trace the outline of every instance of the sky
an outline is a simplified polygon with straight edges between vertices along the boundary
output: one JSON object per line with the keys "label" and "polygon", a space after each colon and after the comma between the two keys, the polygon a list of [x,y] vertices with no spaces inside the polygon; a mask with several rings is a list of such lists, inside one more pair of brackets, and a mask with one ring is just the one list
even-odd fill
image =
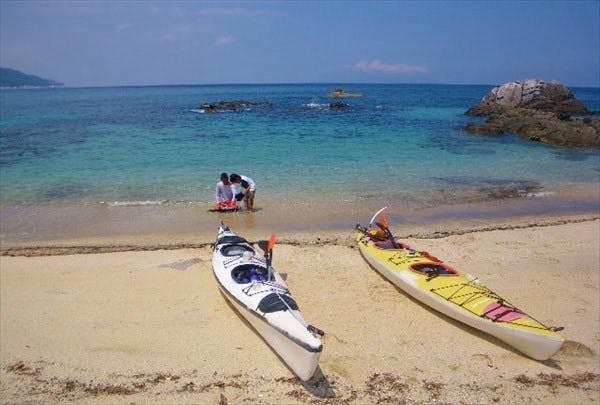
{"label": "sky", "polygon": [[105,86],[252,83],[409,83],[474,84],[494,85],[530,78],[558,81],[568,86],[600,87],[600,0],[537,1],[457,1],[391,1],[364,0],[344,1],[170,1],[0,0],[0,66],[58,81],[70,87]]}

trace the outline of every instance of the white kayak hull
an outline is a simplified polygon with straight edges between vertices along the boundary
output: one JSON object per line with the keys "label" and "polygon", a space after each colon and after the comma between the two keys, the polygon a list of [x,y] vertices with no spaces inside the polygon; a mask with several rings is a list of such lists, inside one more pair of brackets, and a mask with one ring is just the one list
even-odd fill
{"label": "white kayak hull", "polygon": [[255,330],[269,345],[293,372],[303,381],[309,380],[316,371],[323,345],[314,328],[307,325],[292,298],[285,282],[272,268],[270,280],[267,275],[257,280],[248,280],[239,275],[249,269],[257,269],[267,274],[267,264],[265,258],[259,256],[252,246],[227,228],[222,225],[213,253],[213,271],[219,287],[224,295]]}

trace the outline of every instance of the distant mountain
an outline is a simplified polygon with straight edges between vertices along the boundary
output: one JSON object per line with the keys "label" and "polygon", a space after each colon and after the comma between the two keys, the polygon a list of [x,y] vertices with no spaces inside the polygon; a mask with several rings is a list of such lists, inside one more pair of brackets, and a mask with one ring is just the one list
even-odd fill
{"label": "distant mountain", "polygon": [[0,68],[0,87],[39,87],[62,86],[64,84],[52,80],[44,79],[34,75],[29,75],[13,69],[5,68]]}

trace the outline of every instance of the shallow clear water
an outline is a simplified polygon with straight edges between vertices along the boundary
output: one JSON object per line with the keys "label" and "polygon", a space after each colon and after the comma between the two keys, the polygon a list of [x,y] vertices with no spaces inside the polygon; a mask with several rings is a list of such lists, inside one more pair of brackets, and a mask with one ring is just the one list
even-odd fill
{"label": "shallow clear water", "polygon": [[[598,149],[569,149],[547,146],[508,135],[500,137],[472,136],[459,129],[472,119],[463,113],[482,98],[493,86],[417,85],[344,85],[345,91],[363,93],[363,98],[328,99],[327,95],[336,85],[304,84],[300,85],[242,85],[97,88],[30,90],[4,90],[0,92],[0,203],[3,208],[53,203],[92,206],[210,204],[220,172],[235,172],[252,177],[258,183],[257,208],[295,204],[302,206],[304,201],[393,201],[401,206],[426,207],[518,195],[539,195],[572,185],[596,187],[600,182],[600,153]],[[271,103],[240,112],[199,113],[201,103],[238,100]],[[591,110],[600,110],[600,89],[571,89]],[[331,101],[342,101],[349,106],[339,111],[329,107]]]}

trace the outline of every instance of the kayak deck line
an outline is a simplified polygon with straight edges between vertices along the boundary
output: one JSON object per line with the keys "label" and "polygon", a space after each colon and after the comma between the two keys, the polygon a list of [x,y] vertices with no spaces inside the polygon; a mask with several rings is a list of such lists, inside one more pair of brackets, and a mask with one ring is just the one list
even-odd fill
{"label": "kayak deck line", "polygon": [[[467,310],[480,317],[489,319],[493,322],[513,323],[525,327],[536,328],[544,330],[557,331],[563,330],[565,327],[545,326],[542,322],[535,320],[532,316],[510,303],[488,288],[470,281],[466,283],[462,283],[430,289],[430,291],[447,300]],[[494,303],[490,304],[485,312],[480,314],[468,308],[468,304],[483,296],[498,300],[494,308]],[[515,320],[525,317],[529,317],[540,325],[534,325],[515,322]],[[441,290],[456,289],[449,295],[442,294]],[[472,288],[478,291],[465,292],[459,295],[460,291],[467,288]],[[464,301],[459,302],[459,299],[467,297]],[[497,313],[501,308],[501,312]],[[508,319],[501,319],[506,317]]]}

